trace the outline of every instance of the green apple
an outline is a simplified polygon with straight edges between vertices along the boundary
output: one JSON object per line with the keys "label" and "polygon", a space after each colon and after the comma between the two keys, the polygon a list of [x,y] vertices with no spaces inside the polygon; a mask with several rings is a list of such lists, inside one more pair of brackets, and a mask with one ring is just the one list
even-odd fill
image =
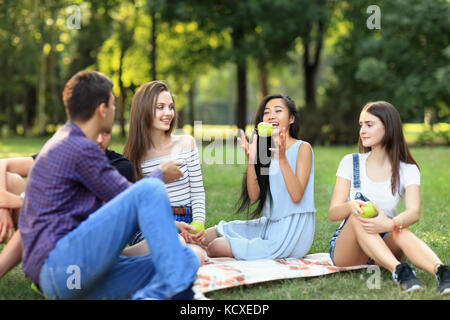
{"label": "green apple", "polygon": [[194,234],[196,234],[201,231],[204,230],[204,226],[203,222],[196,220],[195,220],[190,223],[191,226],[195,227],[195,230],[189,230],[189,233]]}
{"label": "green apple", "polygon": [[272,124],[265,122],[260,122],[257,127],[258,135],[261,137],[270,137],[272,133],[272,128],[273,128]]}
{"label": "green apple", "polygon": [[37,287],[34,283],[31,283],[31,289],[37,293],[41,293]]}
{"label": "green apple", "polygon": [[361,206],[362,211],[363,209],[363,214],[360,215],[361,217],[366,218],[370,218],[374,217],[377,213],[374,207],[372,202],[366,202],[368,203],[364,206]]}

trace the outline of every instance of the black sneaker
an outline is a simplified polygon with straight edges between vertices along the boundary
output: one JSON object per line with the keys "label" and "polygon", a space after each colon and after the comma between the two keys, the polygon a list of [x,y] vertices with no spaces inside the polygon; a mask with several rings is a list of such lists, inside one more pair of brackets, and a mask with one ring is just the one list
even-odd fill
{"label": "black sneaker", "polygon": [[397,265],[395,270],[392,274],[394,281],[406,292],[417,290],[422,288],[421,283],[417,279],[415,273],[411,267],[405,262]]}
{"label": "black sneaker", "polygon": [[441,265],[438,269],[436,273],[436,279],[438,286],[439,291],[442,295],[449,294],[450,292],[450,267],[446,265]]}

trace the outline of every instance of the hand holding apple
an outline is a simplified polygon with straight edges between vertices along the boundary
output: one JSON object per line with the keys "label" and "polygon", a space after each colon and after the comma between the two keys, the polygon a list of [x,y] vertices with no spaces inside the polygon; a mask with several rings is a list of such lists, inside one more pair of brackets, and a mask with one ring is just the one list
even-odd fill
{"label": "hand holding apple", "polygon": [[196,234],[201,231],[204,230],[204,226],[203,222],[202,222],[198,220],[194,220],[189,224],[195,228],[195,230],[189,229],[191,230],[187,230],[192,234]]}
{"label": "hand holding apple", "polygon": [[377,212],[374,207],[372,201],[371,203],[370,201],[366,203],[366,205],[361,206],[361,208],[363,211],[363,213],[359,215],[364,218],[370,218],[374,217],[377,213]]}

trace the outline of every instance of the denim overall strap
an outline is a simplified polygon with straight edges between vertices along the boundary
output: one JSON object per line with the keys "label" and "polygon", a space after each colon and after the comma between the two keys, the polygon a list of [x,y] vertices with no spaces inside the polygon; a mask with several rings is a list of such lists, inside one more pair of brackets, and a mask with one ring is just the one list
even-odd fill
{"label": "denim overall strap", "polygon": [[369,199],[364,196],[361,192],[360,170],[359,155],[359,154],[355,153],[357,154],[353,154],[353,186],[356,192],[355,193],[355,200],[370,201]]}
{"label": "denim overall strap", "polygon": [[359,160],[359,155],[360,154],[357,153],[353,154],[353,186],[355,190],[360,190],[361,186],[360,179]]}

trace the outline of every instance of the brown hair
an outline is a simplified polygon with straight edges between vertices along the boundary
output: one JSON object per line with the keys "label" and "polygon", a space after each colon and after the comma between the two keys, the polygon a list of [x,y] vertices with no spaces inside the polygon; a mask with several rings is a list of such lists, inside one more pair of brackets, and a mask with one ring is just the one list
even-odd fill
{"label": "brown hair", "polygon": [[[367,112],[379,118],[385,127],[385,134],[382,141],[382,145],[386,148],[390,161],[392,170],[391,184],[392,194],[396,192],[400,193],[400,177],[399,173],[400,161],[410,164],[414,164],[419,167],[411,155],[404,137],[401,119],[397,109],[390,103],[383,101],[377,101],[375,102],[369,102],[363,107],[361,112]],[[368,152],[372,149],[369,147],[364,147],[362,143],[361,137],[359,137],[358,145],[359,149],[359,152]]]}
{"label": "brown hair", "polygon": [[[149,130],[153,120],[156,105],[159,94],[164,91],[171,92],[165,82],[157,80],[146,83],[141,86],[133,97],[130,116],[129,131],[128,137],[124,147],[123,154],[133,163],[135,170],[136,180],[143,178],[141,167],[142,159],[145,153],[153,144]],[[169,129],[166,133],[170,134],[173,130],[176,124],[176,110]]]}
{"label": "brown hair", "polygon": [[67,113],[70,120],[75,121],[86,122],[91,118],[99,104],[105,103],[107,108],[113,86],[113,83],[108,77],[101,73],[96,71],[80,71],[70,78],[65,85],[62,94],[62,99]]}

